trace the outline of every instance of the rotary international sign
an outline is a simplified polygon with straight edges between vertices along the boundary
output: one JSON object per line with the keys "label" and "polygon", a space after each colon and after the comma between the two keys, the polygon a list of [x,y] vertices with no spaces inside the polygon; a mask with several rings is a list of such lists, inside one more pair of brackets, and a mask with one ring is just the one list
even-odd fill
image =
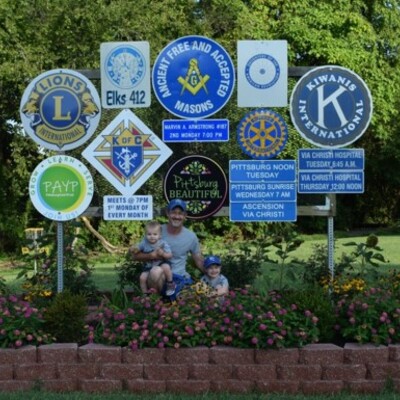
{"label": "rotary international sign", "polygon": [[92,136],[100,121],[101,107],[99,96],[94,86],[86,77],[75,71],[62,69],[48,71],[40,75],[31,82],[26,89],[21,100],[20,109],[21,121],[26,132],[35,142],[50,150],[61,151],[70,150],[80,146]]}
{"label": "rotary international sign", "polygon": [[243,118],[238,126],[237,135],[238,142],[244,153],[255,159],[267,159],[275,157],[283,151],[288,137],[288,128],[283,118],[277,113],[272,110],[260,109],[249,113]]}

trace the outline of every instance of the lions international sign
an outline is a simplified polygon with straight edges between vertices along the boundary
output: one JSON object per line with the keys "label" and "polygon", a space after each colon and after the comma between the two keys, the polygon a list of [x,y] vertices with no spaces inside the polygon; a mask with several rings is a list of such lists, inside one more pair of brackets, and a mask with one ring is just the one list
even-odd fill
{"label": "lions international sign", "polygon": [[40,75],[29,84],[23,95],[20,106],[20,114],[24,129],[33,140],[47,149],[58,151],[70,150],[80,146],[92,136],[100,121],[101,107],[99,96],[93,84],[85,77],[79,73],[71,70],[62,69],[48,71]]}

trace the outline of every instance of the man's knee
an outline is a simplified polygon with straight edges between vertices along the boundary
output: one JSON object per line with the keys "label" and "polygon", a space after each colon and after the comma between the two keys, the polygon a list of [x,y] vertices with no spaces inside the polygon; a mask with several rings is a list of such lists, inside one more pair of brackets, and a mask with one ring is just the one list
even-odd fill
{"label": "man's knee", "polygon": [[149,274],[147,281],[147,284],[149,288],[153,288],[157,290],[157,291],[161,291],[165,281],[165,275],[163,271],[160,267],[153,267]]}

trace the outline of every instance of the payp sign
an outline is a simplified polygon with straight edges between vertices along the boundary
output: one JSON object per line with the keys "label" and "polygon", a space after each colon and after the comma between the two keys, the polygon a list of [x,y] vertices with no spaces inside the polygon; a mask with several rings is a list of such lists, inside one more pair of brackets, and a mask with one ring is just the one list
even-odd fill
{"label": "payp sign", "polygon": [[94,188],[93,179],[88,169],[78,160],[72,157],[62,155],[58,155],[44,160],[36,167],[31,176],[29,186],[29,191],[31,200],[36,209],[43,215],[48,218],[57,221],[65,221],[75,219],[85,211],[90,204],[93,196]]}

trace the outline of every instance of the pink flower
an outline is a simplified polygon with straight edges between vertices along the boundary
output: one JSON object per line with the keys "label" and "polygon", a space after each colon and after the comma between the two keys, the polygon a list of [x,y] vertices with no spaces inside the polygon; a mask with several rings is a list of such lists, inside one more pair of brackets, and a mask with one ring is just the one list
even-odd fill
{"label": "pink flower", "polygon": [[267,340],[267,344],[271,346],[274,344],[274,340],[272,338],[268,338]]}
{"label": "pink flower", "polygon": [[260,324],[259,326],[259,330],[263,331],[267,329],[267,326],[264,324]]}
{"label": "pink flower", "polygon": [[269,310],[266,314],[266,317],[270,319],[274,318],[274,314],[270,311]]}
{"label": "pink flower", "polygon": [[132,350],[137,350],[138,348],[138,344],[136,340],[135,340],[131,342],[131,346],[130,346]]}
{"label": "pink flower", "polygon": [[257,337],[253,337],[251,340],[251,342],[254,346],[255,345],[258,343],[258,338]]}
{"label": "pink flower", "polygon": [[15,343],[15,347],[21,347],[23,343],[22,342],[21,340],[16,340]]}

